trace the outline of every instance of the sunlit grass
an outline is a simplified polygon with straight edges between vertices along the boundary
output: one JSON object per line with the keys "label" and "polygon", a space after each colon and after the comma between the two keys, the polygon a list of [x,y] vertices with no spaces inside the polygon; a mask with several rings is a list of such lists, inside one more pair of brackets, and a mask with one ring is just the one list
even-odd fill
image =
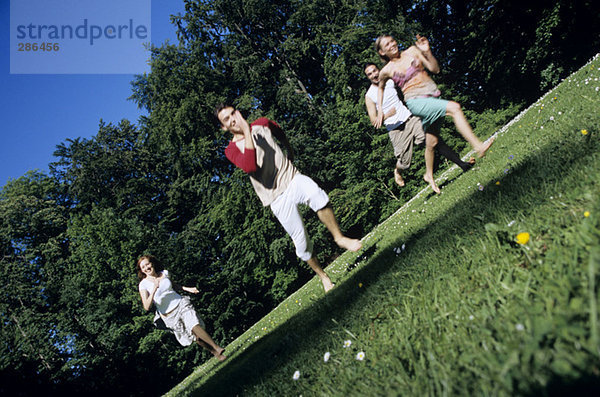
{"label": "sunlit grass", "polygon": [[316,277],[226,347],[230,359],[222,365],[211,359],[171,391],[170,395],[395,395],[440,395],[449,394],[494,395],[532,394],[549,390],[556,392],[600,387],[600,346],[598,334],[598,292],[600,257],[600,140],[600,92],[600,60],[598,56],[498,132],[493,149],[470,171],[463,174],[455,167],[438,175],[443,194],[435,196],[427,188],[363,239],[365,249],[357,254],[345,253],[327,268],[337,287],[325,296]]}

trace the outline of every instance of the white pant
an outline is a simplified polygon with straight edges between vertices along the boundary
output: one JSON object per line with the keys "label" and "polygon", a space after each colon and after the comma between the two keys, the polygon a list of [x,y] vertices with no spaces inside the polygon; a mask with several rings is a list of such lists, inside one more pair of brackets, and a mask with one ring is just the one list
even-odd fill
{"label": "white pant", "polygon": [[292,239],[296,248],[296,255],[304,261],[308,261],[312,256],[312,242],[308,236],[303,222],[298,209],[298,204],[303,204],[307,205],[315,212],[325,207],[329,201],[327,194],[310,178],[301,174],[296,174],[285,191],[271,203],[270,207],[272,211]]}

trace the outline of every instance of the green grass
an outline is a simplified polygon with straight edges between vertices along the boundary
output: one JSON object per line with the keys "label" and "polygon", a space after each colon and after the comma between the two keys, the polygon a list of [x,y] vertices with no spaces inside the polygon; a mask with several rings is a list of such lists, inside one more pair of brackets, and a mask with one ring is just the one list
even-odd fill
{"label": "green grass", "polygon": [[[600,349],[598,315],[600,248],[600,113],[600,60],[598,56],[530,107],[497,133],[496,142],[487,156],[466,174],[453,167],[438,177],[443,186],[441,195],[435,196],[427,188],[363,239],[365,247],[359,254],[345,253],[327,268],[337,287],[325,296],[315,277],[227,347],[229,359],[221,365],[211,358],[168,394],[173,395],[341,396],[346,395],[496,395],[558,394],[586,390],[600,391]],[[527,245],[516,244],[515,235],[527,231],[531,237]],[[364,361],[355,359],[358,352],[364,352]],[[322,359],[326,351],[331,354],[328,363]],[[298,380],[291,379],[295,371],[301,372]]]}

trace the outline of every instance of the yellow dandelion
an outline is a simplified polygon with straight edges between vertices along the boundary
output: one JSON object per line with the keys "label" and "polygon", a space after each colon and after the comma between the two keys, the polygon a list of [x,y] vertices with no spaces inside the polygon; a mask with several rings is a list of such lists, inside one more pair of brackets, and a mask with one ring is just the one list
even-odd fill
{"label": "yellow dandelion", "polygon": [[358,286],[360,288],[362,288],[363,284],[361,283],[359,283]]}
{"label": "yellow dandelion", "polygon": [[496,185],[500,185],[500,181],[496,181],[495,185],[496,183]]}
{"label": "yellow dandelion", "polygon": [[585,129],[582,129],[581,132],[583,135],[587,135],[588,133],[589,132]]}
{"label": "yellow dandelion", "polygon": [[589,211],[585,211],[583,215],[585,216],[583,217],[587,217],[586,218],[590,216],[590,212]]}
{"label": "yellow dandelion", "polygon": [[526,244],[529,240],[530,238],[530,234],[526,232],[521,232],[523,233],[519,233],[516,237],[516,241],[517,243],[522,245]]}

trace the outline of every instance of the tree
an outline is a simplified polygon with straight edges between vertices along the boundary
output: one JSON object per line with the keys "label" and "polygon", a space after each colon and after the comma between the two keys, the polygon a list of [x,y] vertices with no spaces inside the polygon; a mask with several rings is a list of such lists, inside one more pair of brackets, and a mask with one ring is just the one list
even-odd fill
{"label": "tree", "polygon": [[54,305],[57,300],[60,283],[60,265],[67,255],[65,242],[66,220],[62,190],[56,181],[39,172],[28,172],[25,176],[9,182],[0,193],[0,246],[2,250],[0,261],[0,316],[2,323],[0,334],[0,357],[0,391],[9,391],[4,387],[8,384],[25,394],[38,390],[55,379],[65,361],[60,332],[56,325],[60,313]]}

